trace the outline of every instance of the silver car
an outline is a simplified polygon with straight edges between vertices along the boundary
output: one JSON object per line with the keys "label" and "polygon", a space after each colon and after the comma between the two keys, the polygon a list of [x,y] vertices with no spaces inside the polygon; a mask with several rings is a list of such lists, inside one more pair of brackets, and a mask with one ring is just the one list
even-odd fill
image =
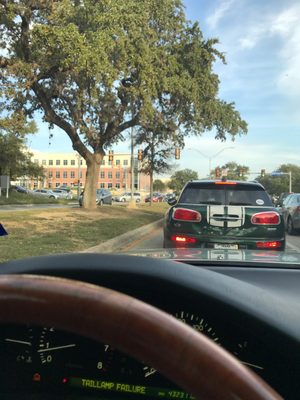
{"label": "silver car", "polygon": [[59,198],[68,199],[72,199],[73,197],[72,192],[70,191],[65,190],[61,189],[53,189],[52,192],[56,194]]}
{"label": "silver car", "polygon": [[[118,202],[127,202],[131,200],[131,192],[125,192],[118,196],[116,196],[115,195],[114,200]],[[139,203],[141,200],[141,194],[138,192],[134,192],[133,195],[134,200],[135,198],[136,203]]]}
{"label": "silver car", "polygon": [[59,197],[59,195],[51,190],[47,189],[36,189],[31,192],[31,194],[36,195],[47,197],[51,199],[58,199]]}

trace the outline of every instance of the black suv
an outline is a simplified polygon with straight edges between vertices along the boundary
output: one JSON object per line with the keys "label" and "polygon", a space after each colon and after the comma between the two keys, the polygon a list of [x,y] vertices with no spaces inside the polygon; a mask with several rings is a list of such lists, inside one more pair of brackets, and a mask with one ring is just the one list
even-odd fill
{"label": "black suv", "polygon": [[168,210],[164,223],[164,247],[200,247],[218,249],[266,249],[285,250],[285,232],[283,218],[273,205],[269,196],[261,184],[254,182],[226,181],[209,181],[200,180],[187,182],[178,200],[172,199],[167,202],[173,206]]}

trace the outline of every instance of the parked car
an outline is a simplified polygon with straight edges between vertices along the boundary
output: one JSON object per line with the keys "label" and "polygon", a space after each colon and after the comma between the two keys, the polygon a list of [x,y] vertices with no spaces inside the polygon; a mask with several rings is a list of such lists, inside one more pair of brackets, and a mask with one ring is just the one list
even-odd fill
{"label": "parked car", "polygon": [[55,193],[60,197],[58,198],[71,199],[73,198],[73,195],[71,191],[69,190],[60,189],[56,188],[58,189],[52,189],[53,193]]}
{"label": "parked car", "polygon": [[191,181],[186,184],[178,200],[174,199],[168,200],[171,207],[167,213],[164,224],[164,247],[202,247],[216,249],[229,249],[233,250],[244,249],[266,249],[285,250],[285,228],[282,216],[273,205],[268,194],[261,184],[252,182],[228,181],[221,181]]}
{"label": "parked car", "polygon": [[59,197],[59,195],[51,190],[47,189],[36,189],[32,191],[31,194],[36,195],[47,197],[51,199],[58,199]]}
{"label": "parked car", "polygon": [[[164,200],[164,196],[160,193],[158,192],[154,192],[152,198],[152,202],[162,202]],[[145,202],[150,202],[150,195],[149,195],[145,198]]]}
{"label": "parked car", "polygon": [[[114,201],[119,202],[127,202],[131,200],[131,192],[125,192],[118,196],[116,196],[114,197]],[[138,192],[134,192],[133,195],[134,198],[137,204],[138,203],[141,201],[141,194]]]}
{"label": "parked car", "polygon": [[294,193],[289,195],[288,195],[283,202],[282,209],[282,213],[284,220],[287,232],[291,235],[296,233],[300,228],[300,193]]}
{"label": "parked car", "polygon": [[[96,204],[99,205],[107,204],[111,205],[112,203],[112,196],[111,192],[107,189],[106,189],[100,188],[102,189],[97,189],[96,194]],[[84,191],[82,191],[79,198],[79,205],[81,206],[83,205],[83,201]]]}
{"label": "parked car", "polygon": [[22,186],[18,185],[11,185],[10,187],[10,191],[14,191],[19,193],[28,194],[29,192],[29,190]]}
{"label": "parked car", "polygon": [[293,193],[288,192],[284,192],[282,193],[281,193],[276,203],[276,206],[281,207],[282,207],[287,197],[291,194]]}
{"label": "parked car", "polygon": [[176,196],[176,194],[172,192],[173,193],[166,193],[164,196],[164,197],[163,201],[168,202],[169,199],[177,197]]}

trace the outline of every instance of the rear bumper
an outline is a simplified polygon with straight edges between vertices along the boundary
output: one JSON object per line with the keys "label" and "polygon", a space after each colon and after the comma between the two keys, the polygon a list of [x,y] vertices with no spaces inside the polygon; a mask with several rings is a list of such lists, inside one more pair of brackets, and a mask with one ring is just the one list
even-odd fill
{"label": "rear bumper", "polygon": [[[242,250],[269,250],[284,251],[285,249],[286,241],[285,237],[275,238],[263,238],[265,239],[257,238],[243,238],[245,239],[237,238],[228,238],[220,237],[208,238],[198,237],[193,235],[178,233],[178,237],[184,237],[191,238],[195,239],[195,243],[192,243],[172,240],[171,237],[177,236],[176,233],[169,234],[164,231],[164,247],[169,248],[199,248],[214,249],[224,247],[223,249]],[[256,243],[265,244],[270,242],[278,242],[279,247],[273,248],[274,247],[266,248]]]}

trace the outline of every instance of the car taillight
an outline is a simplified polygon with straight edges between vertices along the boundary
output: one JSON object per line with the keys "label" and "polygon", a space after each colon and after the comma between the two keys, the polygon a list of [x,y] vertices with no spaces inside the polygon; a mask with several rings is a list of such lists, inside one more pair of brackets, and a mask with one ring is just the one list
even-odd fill
{"label": "car taillight", "polygon": [[258,242],[256,243],[256,247],[260,249],[274,249],[282,247],[282,242],[278,241],[272,241],[270,242]]}
{"label": "car taillight", "polygon": [[278,213],[276,212],[271,211],[269,212],[263,212],[255,214],[252,216],[251,221],[252,224],[265,225],[278,225],[280,221],[280,217]]}
{"label": "car taillight", "polygon": [[179,221],[189,221],[194,222],[192,221],[200,222],[201,220],[201,215],[198,211],[182,208],[175,208],[173,212],[173,219]]}
{"label": "car taillight", "polygon": [[177,235],[173,235],[172,237],[171,235],[171,240],[176,242],[179,243],[196,243],[196,239],[191,237]]}

